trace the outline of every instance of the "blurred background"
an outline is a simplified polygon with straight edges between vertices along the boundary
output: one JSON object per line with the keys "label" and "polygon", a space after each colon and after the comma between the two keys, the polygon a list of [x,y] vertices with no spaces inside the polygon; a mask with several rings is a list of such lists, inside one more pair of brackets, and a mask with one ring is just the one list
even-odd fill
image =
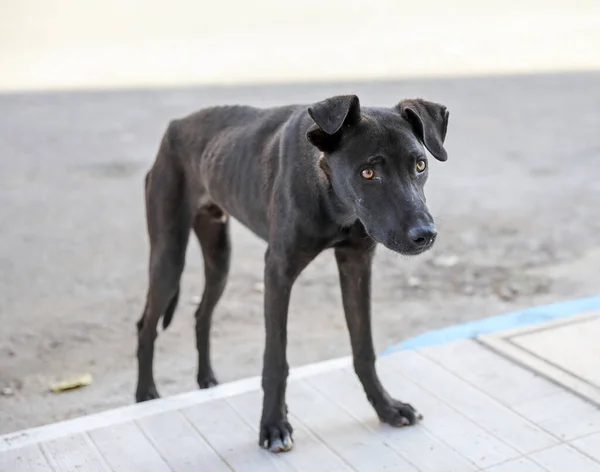
{"label": "blurred background", "polygon": [[[147,245],[143,201],[143,177],[153,160],[167,121],[209,105],[230,103],[263,106],[314,102],[338,93],[357,93],[364,105],[392,106],[405,97],[420,97],[446,104],[450,111],[446,163],[433,162],[426,193],[440,233],[435,249],[416,259],[403,258],[380,247],[374,270],[374,325],[377,350],[429,330],[539,304],[598,293],[600,251],[600,3],[596,0],[423,1],[385,0],[218,1],[0,0],[0,434],[134,402],[136,322],[142,310],[147,283]],[[215,314],[213,333],[213,366],[221,382],[260,374],[263,347],[262,280],[264,243],[234,223],[232,268],[228,288]],[[305,271],[294,288],[290,312],[289,359],[293,367],[350,353],[333,255],[325,252]],[[155,376],[163,396],[196,388],[193,314],[203,287],[203,265],[197,245],[190,243],[179,308],[169,332],[159,334]],[[48,384],[87,372],[95,377],[91,387],[52,395]]]}

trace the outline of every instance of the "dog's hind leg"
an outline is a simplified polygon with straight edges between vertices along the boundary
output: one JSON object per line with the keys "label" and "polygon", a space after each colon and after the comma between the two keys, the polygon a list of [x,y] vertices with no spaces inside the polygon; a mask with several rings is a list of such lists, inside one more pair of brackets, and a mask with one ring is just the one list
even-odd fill
{"label": "dog's hind leg", "polygon": [[205,285],[203,295],[199,306],[195,314],[196,326],[196,343],[198,354],[198,365],[197,382],[201,389],[208,388],[217,384],[212,368],[210,358],[210,331],[213,312],[226,286],[229,270],[231,249],[228,217],[217,206],[211,205],[200,210],[194,222],[194,231],[200,244],[203,256],[205,269]]}
{"label": "dog's hind leg", "polygon": [[157,335],[157,326],[160,318],[164,316],[163,325],[167,326],[175,309],[179,293],[179,284],[185,261],[185,255],[191,227],[191,213],[182,173],[175,165],[166,135],[154,166],[146,180],[146,207],[149,238],[150,242],[149,285],[145,309],[137,325],[138,329],[138,380],[135,399],[139,402],[159,397],[153,375],[154,346]]}

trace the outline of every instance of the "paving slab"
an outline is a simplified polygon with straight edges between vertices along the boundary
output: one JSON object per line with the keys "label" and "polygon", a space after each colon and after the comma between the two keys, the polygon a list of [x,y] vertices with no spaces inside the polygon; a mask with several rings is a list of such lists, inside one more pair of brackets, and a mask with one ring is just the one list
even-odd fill
{"label": "paving slab", "polygon": [[[509,360],[475,340],[459,340],[444,345],[396,352],[379,359],[382,379],[394,397],[413,403],[425,414],[425,420],[416,426],[398,429],[379,424],[346,357],[291,370],[288,400],[292,422],[297,426],[295,449],[289,453],[274,455],[259,448],[256,442],[261,393],[259,378],[247,379],[204,390],[152,401],[6,435],[0,437],[0,471],[174,471],[178,472],[197,471],[359,471],[394,470],[412,472],[467,472],[471,471],[512,472],[562,471],[569,466],[580,472],[600,472],[600,459],[596,451],[600,436],[600,422],[567,437],[548,425],[547,416],[526,415],[511,406],[553,398],[552,412],[568,411],[572,402],[582,401],[576,394]],[[517,398],[511,389],[493,389],[501,377],[509,384],[517,381],[522,390],[531,390],[527,398]],[[589,313],[586,321],[575,316],[573,323],[593,322]],[[568,324],[564,323],[546,330],[551,332],[565,328]],[[571,362],[562,366],[580,371],[580,366]],[[586,343],[572,346],[575,351]]]}

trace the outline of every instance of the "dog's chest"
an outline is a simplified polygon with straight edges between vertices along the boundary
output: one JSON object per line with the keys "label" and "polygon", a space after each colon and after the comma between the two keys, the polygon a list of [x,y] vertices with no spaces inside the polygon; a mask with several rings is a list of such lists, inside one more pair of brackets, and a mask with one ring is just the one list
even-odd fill
{"label": "dog's chest", "polygon": [[327,247],[340,247],[353,244],[358,238],[365,238],[364,230],[360,224],[361,223],[356,223],[350,226],[343,227],[333,234],[329,240]]}

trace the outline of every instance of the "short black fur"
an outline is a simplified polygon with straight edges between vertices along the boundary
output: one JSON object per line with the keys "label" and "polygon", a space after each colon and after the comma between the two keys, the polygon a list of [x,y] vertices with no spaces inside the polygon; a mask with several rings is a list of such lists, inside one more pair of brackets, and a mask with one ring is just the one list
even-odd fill
{"label": "short black fur", "polygon": [[138,323],[138,365],[137,402],[158,398],[153,373],[154,344],[160,317],[166,329],[176,308],[188,239],[192,229],[200,244],[205,264],[205,288],[195,316],[198,357],[197,383],[203,389],[217,384],[210,362],[210,330],[212,314],[226,286],[230,260],[229,215],[237,220],[267,242],[264,273],[265,288],[264,301],[266,336],[262,380],[264,394],[259,439],[260,445],[276,453],[292,448],[292,428],[288,421],[285,396],[288,367],[286,356],[288,309],[292,285],[304,268],[323,250],[333,248],[339,271],[345,316],[350,335],[355,370],[369,400],[381,420],[397,427],[412,424],[422,418],[411,405],[391,398],[381,384],[375,369],[375,355],[371,332],[371,265],[377,242],[396,252],[414,256],[432,247],[437,233],[425,202],[424,188],[428,172],[426,149],[440,162],[448,159],[444,145],[449,113],[443,105],[419,99],[405,100],[390,108],[362,108],[356,95],[334,96],[309,107],[297,105],[264,109],[240,106],[211,107],[170,123],[164,135],[155,162],[146,177],[146,216],[150,243],[149,284],[145,309]]}

